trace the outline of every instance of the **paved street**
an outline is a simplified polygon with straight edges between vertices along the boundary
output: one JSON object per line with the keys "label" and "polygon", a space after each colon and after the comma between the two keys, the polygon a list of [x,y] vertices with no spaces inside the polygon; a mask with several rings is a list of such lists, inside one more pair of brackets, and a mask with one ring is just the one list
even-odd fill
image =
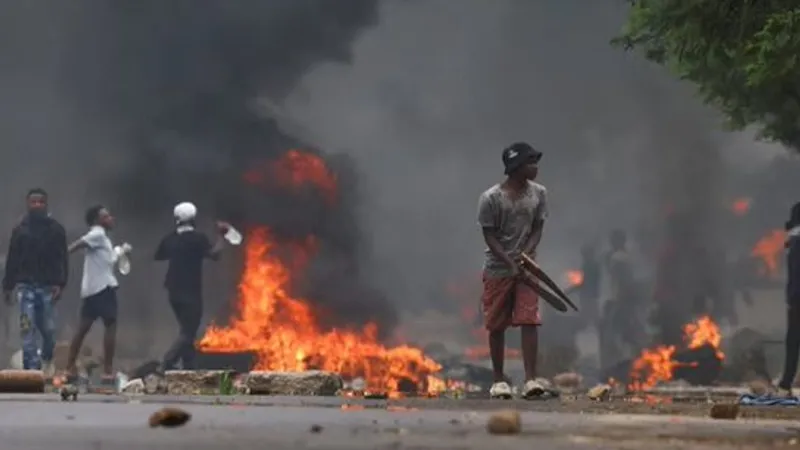
{"label": "paved street", "polygon": [[[427,409],[345,407],[332,403],[328,406],[246,406],[238,404],[215,404],[214,399],[196,400],[179,406],[192,414],[193,418],[187,425],[176,429],[150,429],[147,424],[148,416],[165,404],[134,401],[101,402],[102,397],[97,396],[70,403],[2,398],[0,402],[0,436],[4,448],[25,450],[130,449],[213,449],[267,448],[274,449],[314,448],[351,450],[379,448],[486,449],[538,448],[545,449],[639,449],[646,445],[651,449],[670,448],[765,448],[796,443],[800,434],[793,421],[717,421],[699,418],[638,415],[602,415],[536,412],[523,412],[523,432],[518,436],[500,437],[488,435],[484,427],[491,411],[478,411]],[[311,432],[313,426],[322,427],[319,432]]]}

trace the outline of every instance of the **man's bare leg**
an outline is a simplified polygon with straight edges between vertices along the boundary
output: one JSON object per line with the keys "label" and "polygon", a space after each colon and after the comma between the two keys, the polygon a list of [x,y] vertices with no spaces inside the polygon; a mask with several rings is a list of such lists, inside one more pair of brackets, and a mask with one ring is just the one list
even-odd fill
{"label": "man's bare leg", "polygon": [[115,351],[116,335],[116,322],[105,325],[104,340],[103,338],[104,356],[103,364],[104,368],[104,376],[113,377],[113,360]]}
{"label": "man's bare leg", "polygon": [[494,376],[494,382],[497,383],[506,381],[504,373],[504,362],[505,340],[505,330],[501,330],[499,331],[491,331],[489,334],[489,346],[490,354]]}
{"label": "man's bare leg", "polygon": [[67,363],[67,374],[70,376],[76,376],[77,374],[76,361],[84,340],[91,328],[94,321],[86,318],[81,318],[79,324],[78,328],[70,344]]}
{"label": "man's bare leg", "polygon": [[521,342],[523,361],[525,373],[525,381],[534,380],[537,375],[538,343],[538,326],[532,325],[523,325],[521,328]]}

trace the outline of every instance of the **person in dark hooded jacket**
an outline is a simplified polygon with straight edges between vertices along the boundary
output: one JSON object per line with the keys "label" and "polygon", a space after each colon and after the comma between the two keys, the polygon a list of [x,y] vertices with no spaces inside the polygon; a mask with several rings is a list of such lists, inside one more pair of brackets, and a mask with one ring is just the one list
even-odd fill
{"label": "person in dark hooded jacket", "polygon": [[68,258],[65,228],[48,213],[48,193],[40,188],[30,189],[26,197],[28,212],[13,230],[11,235],[2,284],[5,302],[10,305],[15,297],[20,309],[20,330],[22,342],[23,360],[24,369],[43,370],[46,376],[52,376],[55,369],[53,362],[55,324],[54,319],[54,308],[68,279]]}
{"label": "person in dark hooded jacket", "polygon": [[795,379],[798,367],[798,358],[800,354],[800,201],[792,207],[789,220],[785,226],[787,233],[786,243],[787,255],[787,269],[788,275],[786,292],[787,304],[787,331],[786,335],[784,372],[778,386],[780,394],[788,396],[792,395],[791,388]]}

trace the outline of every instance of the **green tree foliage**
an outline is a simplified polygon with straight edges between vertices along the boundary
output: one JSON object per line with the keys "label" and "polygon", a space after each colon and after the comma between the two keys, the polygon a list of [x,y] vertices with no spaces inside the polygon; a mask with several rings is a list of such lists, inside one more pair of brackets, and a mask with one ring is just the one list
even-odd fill
{"label": "green tree foliage", "polygon": [[642,53],[648,60],[658,63],[680,78],[695,83],[704,101],[722,111],[732,129],[741,129],[753,125],[759,130],[761,138],[780,142],[796,150],[800,150],[800,0],[630,0],[630,13],[621,34],[612,40],[613,44]]}

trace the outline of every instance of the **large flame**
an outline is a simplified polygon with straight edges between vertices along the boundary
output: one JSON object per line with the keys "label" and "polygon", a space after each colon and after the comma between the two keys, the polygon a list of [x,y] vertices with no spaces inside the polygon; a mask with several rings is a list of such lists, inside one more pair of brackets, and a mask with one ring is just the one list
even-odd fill
{"label": "large flame", "polygon": [[784,249],[784,244],[787,236],[785,230],[775,229],[764,236],[756,243],[751,252],[751,255],[761,259],[765,271],[764,275],[768,275],[772,277],[777,277],[779,273],[779,260]]}
{"label": "large flame", "polygon": [[[677,350],[675,346],[659,346],[655,348],[642,350],[641,354],[633,363],[631,369],[629,389],[636,391],[640,391],[655,387],[658,383],[671,380],[676,368],[685,364],[673,359]],[[716,350],[715,356],[720,360],[724,360],[724,355],[720,349],[722,337],[719,327],[709,316],[704,316],[683,326],[684,338],[688,349],[695,349],[708,345]]]}
{"label": "large flame", "polygon": [[337,198],[338,190],[336,175],[328,168],[323,159],[316,155],[298,150],[292,149],[283,154],[278,160],[269,162],[266,166],[258,165],[244,174],[245,181],[252,184],[268,184],[282,189],[293,190],[301,189],[305,186],[313,186],[318,189],[329,204],[334,204]]}
{"label": "large flame", "polygon": [[[227,327],[210,326],[199,343],[201,350],[223,352],[254,351],[258,357],[255,370],[286,371],[298,371],[317,369],[336,372],[347,378],[363,377],[370,391],[393,393],[398,392],[398,385],[403,379],[415,383],[419,389],[424,389],[427,376],[440,370],[440,365],[425,356],[421,350],[409,346],[385,347],[377,340],[377,324],[369,323],[360,330],[321,330],[311,305],[305,300],[293,297],[287,290],[292,274],[288,267],[273,254],[276,245],[265,228],[261,228],[248,233],[245,251],[245,268],[239,287],[238,312]],[[292,269],[299,269],[310,250],[306,247],[306,252],[292,263]]]}

